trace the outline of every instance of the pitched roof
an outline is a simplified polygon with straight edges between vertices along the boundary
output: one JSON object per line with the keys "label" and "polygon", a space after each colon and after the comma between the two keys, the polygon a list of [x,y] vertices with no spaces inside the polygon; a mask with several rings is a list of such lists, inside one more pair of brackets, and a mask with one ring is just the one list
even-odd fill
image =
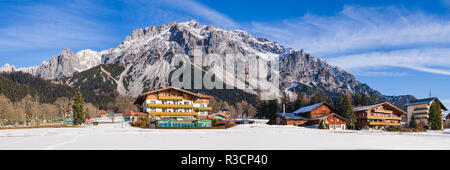
{"label": "pitched roof", "polygon": [[141,112],[138,112],[133,115],[134,116],[146,116],[149,114]]}
{"label": "pitched roof", "polygon": [[121,115],[124,117],[131,116],[132,116],[136,113],[135,112],[131,110],[128,111]]}
{"label": "pitched roof", "polygon": [[320,102],[322,103],[319,103],[303,107],[293,112],[293,113],[297,114],[302,113],[310,112],[315,109],[324,104],[326,105],[333,110],[336,111],[335,109],[328,104],[324,102]]}
{"label": "pitched roof", "polygon": [[99,113],[99,115],[105,115],[106,113],[106,111],[104,110],[100,110]]}
{"label": "pitched roof", "polygon": [[427,104],[429,103],[435,99],[437,98],[435,97],[430,98],[421,99],[411,102],[409,102],[405,104],[406,106],[413,105],[423,104]]}
{"label": "pitched roof", "polygon": [[198,93],[194,93],[180,88],[172,87],[174,86],[170,86],[168,87],[159,89],[147,92],[140,95],[141,96],[147,96],[147,95],[162,91],[170,89],[172,89],[183,92],[183,93],[187,93],[201,98],[211,98],[211,96],[205,95]]}
{"label": "pitched roof", "polygon": [[354,112],[368,110],[380,105],[387,104],[398,111],[399,111],[404,114],[406,114],[406,112],[399,108],[395,106],[388,102],[384,102],[376,104],[372,105],[364,106],[357,107],[353,109]]}
{"label": "pitched roof", "polygon": [[[416,105],[423,104],[427,104],[431,102],[436,99],[436,100],[440,100],[436,97],[430,97],[432,98],[427,98],[418,100],[411,102],[406,103],[405,106]],[[441,106],[442,109],[446,111],[447,111],[447,108],[441,103],[443,102],[440,102]]]}
{"label": "pitched roof", "polygon": [[344,117],[334,113],[333,113],[319,117],[311,119],[309,120],[320,120],[327,117],[335,115],[335,116],[339,117],[339,118],[344,120],[345,122],[346,118],[344,118]]}
{"label": "pitched roof", "polygon": [[137,112],[137,113],[131,110],[130,110],[126,112],[121,116],[125,117],[132,116],[146,116],[149,114],[141,112]]}
{"label": "pitched roof", "polygon": [[305,120],[309,120],[309,119],[298,115],[294,113],[277,113],[278,115],[285,118],[286,119],[298,119]]}
{"label": "pitched roof", "polygon": [[196,96],[203,99],[208,99],[212,97],[212,96],[205,95],[198,93],[194,93],[180,88],[172,87],[174,86],[170,86],[168,87],[159,89],[147,92],[140,94],[134,103],[135,104],[142,104],[144,100],[145,102],[145,97],[151,94],[162,91],[171,89],[179,91],[183,93],[186,93],[191,95]]}

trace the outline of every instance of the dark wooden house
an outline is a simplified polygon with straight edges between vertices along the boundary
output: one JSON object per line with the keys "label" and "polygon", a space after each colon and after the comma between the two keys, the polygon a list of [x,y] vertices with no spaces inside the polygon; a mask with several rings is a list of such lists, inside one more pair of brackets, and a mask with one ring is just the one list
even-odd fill
{"label": "dark wooden house", "polygon": [[330,125],[330,129],[345,129],[345,118],[336,114],[336,110],[328,104],[323,102],[324,103],[319,103],[312,105],[303,107],[291,113],[279,113],[275,114],[269,122],[269,124],[278,125],[293,125],[297,126],[304,125],[314,126],[318,126],[323,119],[327,119]]}

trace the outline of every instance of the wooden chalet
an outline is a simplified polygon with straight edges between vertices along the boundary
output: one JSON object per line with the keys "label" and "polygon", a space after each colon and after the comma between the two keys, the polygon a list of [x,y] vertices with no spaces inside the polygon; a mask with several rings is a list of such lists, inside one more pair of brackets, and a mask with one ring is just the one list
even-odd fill
{"label": "wooden chalet", "polygon": [[363,106],[354,108],[353,110],[357,119],[355,125],[357,129],[383,129],[387,127],[392,126],[400,127],[401,123],[402,117],[406,112],[393,105],[388,102],[381,103],[367,106]]}
{"label": "wooden chalet", "polygon": [[291,113],[279,113],[275,114],[269,122],[269,124],[280,125],[291,125],[298,126],[303,125],[314,126],[318,126],[323,119],[327,119],[330,125],[330,129],[346,129],[345,122],[345,118],[334,113],[337,111],[331,106],[323,101],[323,103],[319,103],[301,108]]}

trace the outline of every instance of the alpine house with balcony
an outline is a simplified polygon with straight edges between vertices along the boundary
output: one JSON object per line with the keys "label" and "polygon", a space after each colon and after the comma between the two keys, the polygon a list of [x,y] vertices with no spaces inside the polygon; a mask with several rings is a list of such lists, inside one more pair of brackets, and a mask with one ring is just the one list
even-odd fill
{"label": "alpine house with balcony", "polygon": [[427,128],[428,126],[428,119],[430,111],[431,105],[434,102],[438,101],[441,105],[442,117],[444,117],[444,111],[447,111],[446,107],[440,102],[438,98],[434,97],[430,98],[422,99],[411,102],[406,103],[407,109],[407,125],[409,126],[412,116],[414,115],[416,122],[416,124]]}
{"label": "alpine house with balcony", "polygon": [[139,96],[135,102],[135,104],[139,105],[142,112],[148,113],[151,121],[156,121],[156,126],[161,127],[207,127],[211,126],[211,121],[207,118],[212,108],[208,107],[210,96],[204,95],[199,93],[195,93],[185,90],[173,87],[168,87],[144,93]]}
{"label": "alpine house with balcony", "polygon": [[358,129],[383,129],[390,126],[399,127],[401,126],[401,116],[407,113],[406,112],[393,105],[388,102],[384,102],[382,103],[366,106],[357,107],[353,109],[357,120],[355,124]]}

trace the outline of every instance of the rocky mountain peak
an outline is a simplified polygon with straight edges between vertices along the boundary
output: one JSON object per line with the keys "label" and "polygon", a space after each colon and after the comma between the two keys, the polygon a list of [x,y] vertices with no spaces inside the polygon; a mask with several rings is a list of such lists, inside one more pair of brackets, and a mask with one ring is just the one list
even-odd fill
{"label": "rocky mountain peak", "polygon": [[59,54],[58,56],[63,57],[72,57],[73,55],[72,49],[71,51],[69,48],[64,48]]}
{"label": "rocky mountain peak", "polygon": [[0,72],[14,72],[16,69],[14,65],[12,66],[7,63],[5,65],[0,68]]}

